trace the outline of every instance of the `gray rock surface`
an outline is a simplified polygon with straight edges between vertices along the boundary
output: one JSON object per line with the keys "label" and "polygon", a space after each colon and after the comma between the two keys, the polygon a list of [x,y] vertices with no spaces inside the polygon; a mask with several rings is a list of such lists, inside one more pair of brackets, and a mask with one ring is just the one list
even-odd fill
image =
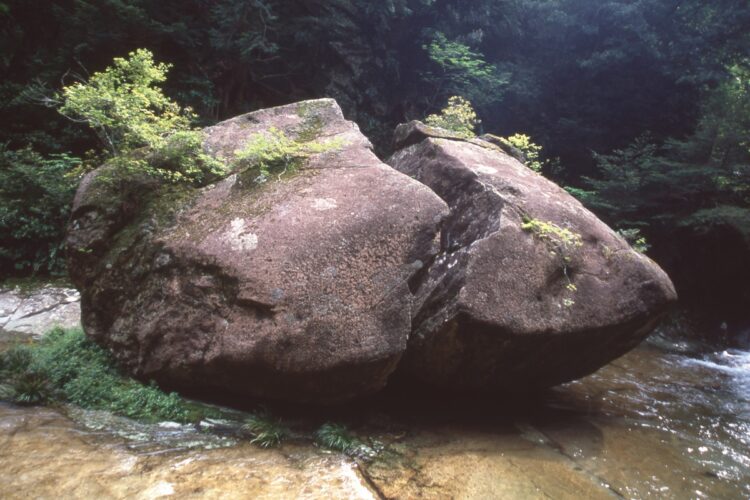
{"label": "gray rock surface", "polygon": [[22,333],[39,337],[55,326],[61,326],[67,328],[75,327],[80,325],[80,293],[74,289],[49,285],[44,287],[28,290],[22,290],[15,288],[0,288],[0,331],[11,333]]}
{"label": "gray rock surface", "polygon": [[428,384],[460,390],[502,390],[521,391],[549,386],[584,376],[633,348],[651,331],[658,319],[677,298],[669,277],[649,258],[637,252],[568,193],[490,143],[476,139],[464,140],[447,138],[443,132],[433,137],[425,126],[414,122],[400,126],[396,133],[398,149],[388,164],[430,187],[448,204],[452,212],[441,228],[442,251],[412,286],[416,296],[413,330],[403,368],[411,376]]}

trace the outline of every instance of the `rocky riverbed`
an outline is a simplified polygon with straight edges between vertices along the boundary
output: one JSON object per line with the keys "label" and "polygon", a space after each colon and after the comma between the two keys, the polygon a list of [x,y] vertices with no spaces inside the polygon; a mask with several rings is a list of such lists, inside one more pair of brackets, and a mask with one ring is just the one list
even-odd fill
{"label": "rocky riverbed", "polygon": [[0,332],[11,333],[19,333],[31,336],[38,337],[54,326],[72,327],[80,325],[80,295],[78,291],[69,287],[54,285],[46,285],[39,287],[0,286]]}

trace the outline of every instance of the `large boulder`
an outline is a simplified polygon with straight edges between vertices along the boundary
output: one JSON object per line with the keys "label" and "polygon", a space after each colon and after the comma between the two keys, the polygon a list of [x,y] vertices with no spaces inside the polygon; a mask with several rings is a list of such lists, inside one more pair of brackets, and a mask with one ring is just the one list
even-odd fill
{"label": "large boulder", "polygon": [[[345,120],[335,100],[323,99],[252,112],[204,130],[204,150],[232,167],[225,177],[201,188],[163,183],[142,169],[123,168],[123,161],[109,162],[84,178],[75,198],[67,240],[70,276],[81,291],[82,322],[87,335],[112,351],[123,366],[137,376],[179,389],[306,402],[340,401],[380,390],[399,366],[402,374],[437,387],[461,390],[522,390],[544,387],[583,376],[637,345],[676,298],[670,280],[651,260],[640,254],[560,188],[530,170],[487,140],[467,139],[415,122],[399,127],[392,168],[380,162],[355,124]],[[280,153],[296,167],[263,175],[260,162]],[[158,152],[136,151],[137,164],[168,165]],[[241,159],[249,144],[254,161]],[[288,152],[304,144],[304,156]]]}
{"label": "large boulder", "polygon": [[125,367],[143,379],[154,379],[170,387],[299,401],[331,402],[381,390],[405,351],[411,327],[413,297],[408,284],[438,252],[439,227],[448,207],[428,188],[380,162],[355,124],[345,120],[334,100],[324,99],[258,111],[223,122],[205,131],[205,150],[231,164],[238,150],[262,133],[275,130],[296,141],[336,144],[311,155],[295,174],[273,175],[264,183],[257,182],[257,170],[240,166],[224,179],[203,188],[169,187],[137,174],[118,178],[113,165],[105,165],[84,179],[75,200],[68,238],[71,275],[82,294],[82,322],[88,335],[111,350]]}
{"label": "large boulder", "polygon": [[396,152],[387,163],[429,187],[448,204],[451,213],[442,226],[441,251],[412,284],[415,295],[413,332],[409,340],[408,353],[402,362],[404,374],[431,385],[459,390],[502,390],[519,391],[550,386],[584,376],[634,347],[652,330],[659,318],[677,298],[669,277],[650,258],[633,250],[631,246],[560,187],[537,174],[487,140],[458,138],[415,122],[399,126],[396,132]]}

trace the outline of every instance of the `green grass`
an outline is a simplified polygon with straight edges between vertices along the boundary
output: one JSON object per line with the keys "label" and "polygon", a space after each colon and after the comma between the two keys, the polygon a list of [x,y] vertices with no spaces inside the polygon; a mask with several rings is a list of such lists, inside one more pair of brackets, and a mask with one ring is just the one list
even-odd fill
{"label": "green grass", "polygon": [[322,425],[314,434],[315,442],[321,447],[340,452],[355,458],[370,459],[374,457],[377,453],[374,449],[366,444],[350,432],[345,425],[328,422]]}
{"label": "green grass", "polygon": [[0,355],[0,397],[19,404],[37,404],[47,402],[70,403],[87,409],[106,410],[127,417],[150,422],[160,421],[193,422],[210,415],[210,409],[185,400],[175,393],[165,393],[153,384],[145,385],[120,373],[109,353],[88,339],[80,328],[67,329],[55,328],[36,343],[18,345]]}
{"label": "green grass", "polygon": [[290,430],[282,424],[280,420],[275,418],[268,411],[261,411],[250,416],[246,419],[242,429],[252,437],[250,442],[264,448],[274,447],[280,444],[282,440],[290,436]]}

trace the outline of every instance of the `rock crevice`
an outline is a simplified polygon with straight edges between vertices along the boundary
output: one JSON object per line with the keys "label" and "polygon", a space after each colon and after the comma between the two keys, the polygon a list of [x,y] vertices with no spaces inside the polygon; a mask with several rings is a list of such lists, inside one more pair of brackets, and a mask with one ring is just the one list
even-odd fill
{"label": "rock crevice", "polygon": [[[655,320],[677,298],[669,278],[649,259],[631,249],[628,244],[560,188],[529,169],[496,146],[477,139],[468,140],[429,128],[416,121],[400,126],[396,133],[396,153],[387,161],[391,166],[430,187],[448,205],[450,212],[441,229],[442,251],[411,289],[416,296],[413,330],[401,371],[421,382],[459,390],[488,390],[521,391],[549,386],[588,374],[636,345],[653,327]],[[535,234],[526,223],[533,218],[548,234]],[[572,243],[556,242],[555,237],[575,239]]]}

